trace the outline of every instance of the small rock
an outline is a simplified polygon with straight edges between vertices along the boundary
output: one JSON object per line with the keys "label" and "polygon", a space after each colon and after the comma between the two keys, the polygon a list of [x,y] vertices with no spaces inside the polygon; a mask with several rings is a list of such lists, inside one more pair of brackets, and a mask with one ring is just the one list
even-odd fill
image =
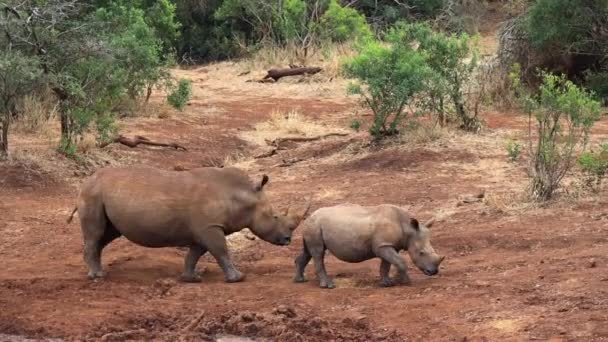
{"label": "small rock", "polygon": [[245,322],[252,322],[255,318],[255,317],[252,313],[248,312],[246,312],[241,314],[241,319]]}
{"label": "small rock", "polygon": [[591,259],[588,264],[588,268],[594,268],[598,265],[597,264],[595,259]]}

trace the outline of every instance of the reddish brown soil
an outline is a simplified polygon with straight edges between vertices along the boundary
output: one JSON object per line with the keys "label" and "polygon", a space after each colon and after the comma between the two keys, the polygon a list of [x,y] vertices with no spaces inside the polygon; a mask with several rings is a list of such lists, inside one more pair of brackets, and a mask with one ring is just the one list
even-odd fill
{"label": "reddish brown soil", "polygon": [[[271,178],[269,193],[280,208],[297,203],[311,193],[316,195],[313,209],[342,202],[369,204],[392,203],[409,207],[412,213],[425,220],[439,208],[451,208],[455,213],[433,227],[433,246],[447,257],[438,277],[428,277],[411,267],[412,286],[387,288],[378,287],[378,260],[349,265],[328,256],[328,271],[336,278],[336,290],[320,290],[310,265],[308,271],[309,283],[293,284],[293,260],[302,246],[297,231],[294,245],[283,248],[256,241],[252,248],[233,253],[237,265],[248,276],[245,282],[227,285],[218,266],[206,255],[199,264],[205,280],[200,284],[185,284],[176,281],[182,269],[184,251],[173,249],[145,249],[120,238],[103,251],[107,279],[93,282],[86,279],[79,225],[64,223],[74,203],[78,178],[56,182],[50,175],[16,164],[0,164],[0,333],[31,336],[94,340],[108,333],[135,330],[129,335],[107,335],[108,339],[200,340],[223,334],[300,341],[484,341],[513,340],[608,341],[608,206],[603,198],[577,206],[560,206],[526,211],[519,215],[500,214],[479,203],[457,208],[455,202],[460,195],[490,188],[483,176],[451,167],[456,163],[475,166],[487,153],[474,153],[451,143],[438,149],[422,147],[366,149],[364,133],[350,137],[310,143],[261,161],[251,172],[255,174],[268,173]],[[111,146],[112,151],[144,163],[171,170],[176,165],[191,167],[223,162],[227,155],[253,151],[236,134],[268,116],[274,108],[299,108],[305,114],[325,122],[348,124],[343,112],[353,107],[351,102],[294,101],[248,94],[236,101],[210,100],[187,107],[192,115],[161,120],[130,120],[123,129],[125,134],[145,133],[148,137],[180,141],[190,149],[186,152],[158,148]],[[511,114],[492,113],[487,120],[491,129],[523,128],[522,121]],[[272,167],[286,157],[307,159],[290,167]],[[210,105],[223,109],[219,115],[196,115]],[[351,155],[346,161],[320,162],[336,154]],[[202,321],[186,330],[189,323],[203,312]]]}

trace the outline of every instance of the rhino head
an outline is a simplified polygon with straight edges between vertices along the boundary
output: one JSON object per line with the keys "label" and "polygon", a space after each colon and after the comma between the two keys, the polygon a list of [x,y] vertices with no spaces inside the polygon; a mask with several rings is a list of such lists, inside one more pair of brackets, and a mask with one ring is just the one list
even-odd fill
{"label": "rhino head", "polygon": [[413,228],[414,232],[411,236],[408,243],[408,252],[413,262],[424,274],[429,276],[436,275],[439,270],[439,266],[445,258],[445,256],[441,256],[436,253],[430,242],[430,228],[434,222],[433,218],[424,224],[420,224],[416,219],[412,218],[409,225]]}
{"label": "rhino head", "polygon": [[264,186],[268,181],[268,176],[264,175],[261,182],[255,186],[255,190],[258,194],[258,199],[254,211],[251,224],[249,228],[253,234],[266,241],[276,245],[288,245],[291,241],[292,232],[295,230],[301,221],[306,215],[310,208],[310,198],[307,202],[306,207],[302,212],[298,213],[288,208],[284,214],[276,212],[273,208],[263,191]]}

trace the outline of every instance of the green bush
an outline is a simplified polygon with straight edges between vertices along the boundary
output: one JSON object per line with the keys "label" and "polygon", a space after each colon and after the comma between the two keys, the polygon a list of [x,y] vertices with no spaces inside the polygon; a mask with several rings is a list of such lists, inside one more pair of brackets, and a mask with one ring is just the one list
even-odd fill
{"label": "green bush", "polygon": [[186,79],[180,79],[176,88],[168,95],[167,100],[170,105],[177,109],[181,111],[185,107],[191,96],[192,90],[191,81]]}
{"label": "green bush", "polygon": [[445,33],[433,31],[427,24],[400,24],[406,33],[403,38],[407,41],[419,43],[418,51],[424,54],[427,63],[433,72],[431,76],[425,85],[426,96],[422,97],[421,107],[435,113],[440,124],[445,125],[449,115],[454,114],[460,122],[462,128],[468,131],[477,132],[481,127],[481,122],[478,111],[478,106],[470,104],[465,94],[465,89],[472,80],[472,76],[478,60],[478,51],[469,35],[465,33],[450,35]]}
{"label": "green bush", "polygon": [[422,53],[415,51],[409,41],[403,38],[407,33],[401,26],[388,30],[385,45],[375,41],[365,42],[361,47],[360,54],[349,60],[342,66],[346,76],[358,80],[349,86],[349,93],[361,95],[363,104],[373,111],[373,122],[369,131],[376,140],[398,133],[400,124],[405,116],[404,109],[411,101],[414,95],[424,89],[424,85],[431,72],[426,62],[426,56]]}
{"label": "green bush", "polygon": [[361,121],[360,121],[357,119],[353,119],[350,124],[350,128],[357,132],[359,132],[359,131],[361,127]]}
{"label": "green bush", "polygon": [[511,75],[511,82],[521,100],[527,113],[536,120],[536,137],[529,136],[531,147],[531,194],[535,199],[543,201],[550,199],[564,177],[570,170],[575,158],[574,154],[577,149],[585,146],[591,128],[600,116],[599,112],[600,106],[598,102],[593,99],[593,94],[577,86],[563,76],[541,73],[542,83],[539,88],[538,94],[531,95],[520,82],[519,73],[517,67]]}
{"label": "green bush", "polygon": [[599,151],[592,151],[583,153],[579,158],[579,164],[587,176],[586,182],[588,186],[596,192],[600,190],[602,181],[608,170],[608,144],[602,144]]}
{"label": "green bush", "polygon": [[506,144],[505,147],[507,151],[509,158],[511,162],[514,162],[518,160],[520,156],[522,148],[521,144],[515,140],[511,139],[509,139]]}
{"label": "green bush", "polygon": [[318,25],[318,30],[323,38],[336,42],[343,42],[354,39],[366,39],[371,37],[372,33],[366,21],[365,17],[353,8],[341,6],[336,0],[331,0],[329,4],[328,8],[322,16]]}
{"label": "green bush", "polygon": [[585,74],[585,82],[586,86],[596,94],[601,102],[605,105],[608,105],[608,71],[592,72],[588,70]]}

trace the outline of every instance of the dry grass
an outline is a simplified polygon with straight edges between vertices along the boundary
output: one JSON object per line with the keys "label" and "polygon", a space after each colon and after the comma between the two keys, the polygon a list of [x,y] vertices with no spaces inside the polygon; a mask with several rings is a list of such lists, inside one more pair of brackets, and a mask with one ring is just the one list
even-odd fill
{"label": "dry grass", "polygon": [[222,165],[225,167],[234,167],[242,169],[247,170],[251,169],[256,162],[256,160],[239,152],[233,154],[227,155],[224,160]]}
{"label": "dry grass", "polygon": [[11,129],[15,132],[25,134],[34,134],[43,136],[49,138],[55,137],[57,133],[54,124],[58,118],[58,103],[49,95],[27,95],[21,105],[20,111],[23,113],[13,124]]}
{"label": "dry grass", "polygon": [[318,123],[307,117],[295,110],[287,112],[287,113],[276,111],[271,114],[270,120],[256,124],[253,131],[248,131],[240,133],[240,138],[251,143],[262,146],[267,140],[271,141],[277,138],[300,137],[312,137],[335,132],[346,132],[345,130],[333,128]]}
{"label": "dry grass", "polygon": [[244,72],[248,72],[260,70],[266,70],[270,68],[286,67],[290,64],[312,66],[318,66],[323,68],[323,72],[315,79],[319,81],[324,81],[328,79],[340,77],[340,70],[342,62],[347,58],[354,56],[354,50],[349,42],[342,44],[327,44],[320,47],[310,47],[305,56],[302,49],[294,45],[289,45],[285,47],[277,47],[272,45],[264,47],[252,54],[250,58],[246,59],[239,63],[240,69]]}
{"label": "dry grass", "polygon": [[426,144],[438,141],[449,141],[454,135],[453,130],[434,124],[422,123],[418,123],[410,127],[409,127],[400,135],[399,140],[401,143],[410,144]]}
{"label": "dry grass", "polygon": [[527,190],[521,191],[513,191],[493,192],[487,193],[484,199],[484,203],[489,207],[502,213],[511,214],[518,214],[528,210],[533,209],[538,207],[538,203],[531,200]]}

